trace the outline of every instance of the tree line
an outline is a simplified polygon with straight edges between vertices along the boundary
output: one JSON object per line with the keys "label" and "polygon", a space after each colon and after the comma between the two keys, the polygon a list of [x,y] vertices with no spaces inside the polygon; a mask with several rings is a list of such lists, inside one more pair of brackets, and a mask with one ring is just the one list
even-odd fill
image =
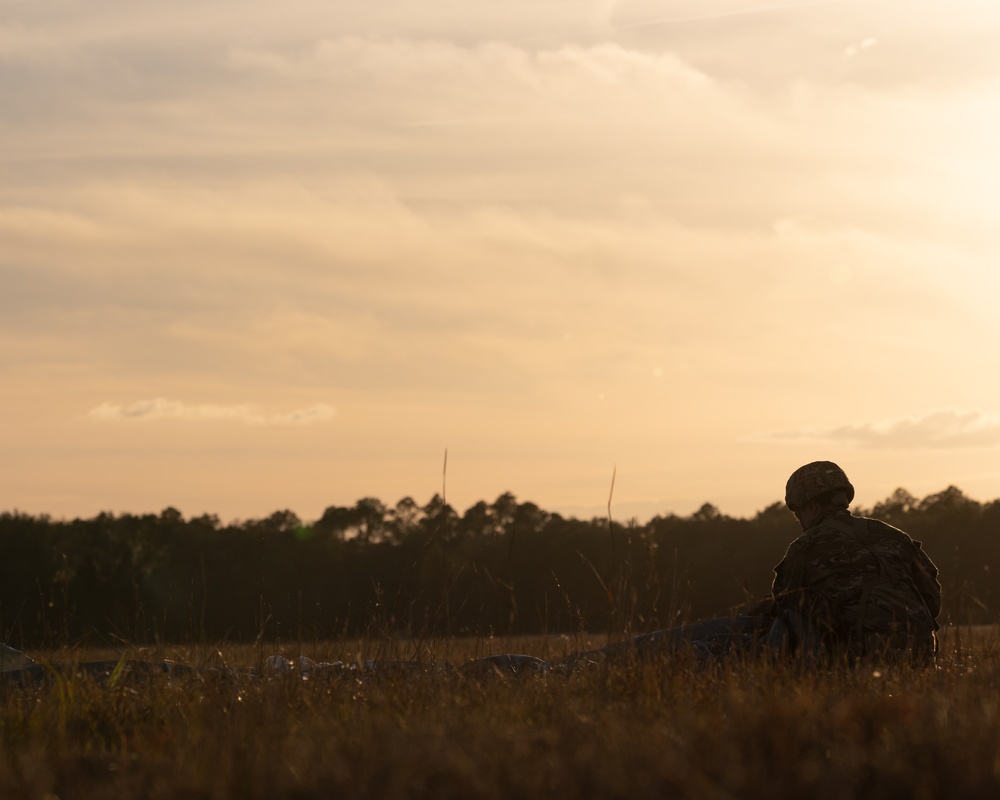
{"label": "tree line", "polygon": [[[564,517],[504,493],[491,503],[480,501],[460,514],[438,494],[422,506],[407,496],[391,507],[372,497],[348,507],[331,506],[311,525],[285,509],[262,519],[224,524],[213,514],[186,519],[174,508],[144,515],[102,513],[90,519],[59,520],[13,512],[0,513],[0,633],[8,643],[33,648],[78,642],[117,643],[308,640],[387,633],[414,635],[514,635],[549,632],[606,631],[617,636],[732,612],[768,593],[774,566],[800,529],[782,503],[774,503],[749,518],[733,518],[707,503],[690,516],[657,516],[645,524],[600,518],[585,520]],[[963,623],[996,621],[993,571],[1000,569],[1000,500],[980,504],[953,486],[919,500],[901,488],[875,507],[854,512],[884,519],[918,539],[941,570],[946,620]]]}

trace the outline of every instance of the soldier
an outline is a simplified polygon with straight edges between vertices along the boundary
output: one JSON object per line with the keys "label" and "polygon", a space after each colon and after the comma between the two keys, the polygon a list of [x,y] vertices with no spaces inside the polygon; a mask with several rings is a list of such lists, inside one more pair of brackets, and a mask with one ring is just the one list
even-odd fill
{"label": "soldier", "polygon": [[941,604],[941,588],[937,580],[938,570],[916,542],[903,532],[883,522],[851,515],[848,509],[856,491],[841,468],[830,461],[816,461],[800,467],[788,478],[785,501],[804,531],[789,546],[784,558],[775,568],[772,595],[775,620],[769,639],[771,646],[792,647],[803,653],[824,656],[844,656],[850,661],[869,656],[891,657],[910,656],[918,660],[932,660],[936,649],[937,618]]}
{"label": "soldier", "polygon": [[701,621],[656,631],[599,650],[570,655],[566,661],[572,665],[614,657],[645,657],[688,648],[704,659],[765,651],[791,652],[813,660],[846,659],[850,664],[868,656],[884,658],[912,657],[915,663],[932,663],[936,649],[937,618],[941,606],[938,570],[916,542],[905,533],[881,521],[851,515],[848,509],[856,491],[841,468],[832,462],[820,461],[805,465],[794,472],[786,484],[786,504],[798,520],[804,532],[790,544],[783,560],[775,568],[771,596],[736,616]]}

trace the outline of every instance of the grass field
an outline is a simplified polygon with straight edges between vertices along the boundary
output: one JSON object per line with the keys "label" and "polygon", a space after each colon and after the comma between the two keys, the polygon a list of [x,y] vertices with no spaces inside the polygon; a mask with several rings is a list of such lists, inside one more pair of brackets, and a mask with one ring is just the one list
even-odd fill
{"label": "grass field", "polygon": [[[1000,668],[997,630],[946,631],[937,669],[916,671],[900,666],[817,671],[758,659],[706,669],[681,656],[643,665],[621,665],[557,674],[471,679],[455,672],[354,675],[328,680],[283,676],[252,680],[222,671],[99,686],[88,678],[53,678],[34,688],[7,686],[0,691],[0,798],[56,798],[459,798],[548,797],[569,798],[1000,798]],[[500,652],[523,652],[550,658],[605,642],[553,637],[521,641],[473,640],[299,644],[279,649],[287,657],[356,661],[359,656],[453,662]],[[258,667],[274,646],[60,652],[42,654],[49,663],[106,658],[172,659],[200,667]]]}

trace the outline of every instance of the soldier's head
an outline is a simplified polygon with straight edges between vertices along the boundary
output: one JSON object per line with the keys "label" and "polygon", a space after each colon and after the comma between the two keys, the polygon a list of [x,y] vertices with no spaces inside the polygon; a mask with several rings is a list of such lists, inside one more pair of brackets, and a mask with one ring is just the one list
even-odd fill
{"label": "soldier's head", "polygon": [[795,515],[804,529],[811,526],[828,514],[836,511],[847,510],[855,495],[855,491],[846,474],[837,464],[827,461],[816,461],[803,466],[794,471],[786,483],[785,504]]}

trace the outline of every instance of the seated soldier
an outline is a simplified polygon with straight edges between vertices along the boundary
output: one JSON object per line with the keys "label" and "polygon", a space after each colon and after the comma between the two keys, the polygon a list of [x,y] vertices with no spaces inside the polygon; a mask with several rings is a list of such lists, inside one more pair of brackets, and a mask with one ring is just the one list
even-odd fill
{"label": "seated soldier", "polygon": [[794,472],[786,484],[786,504],[798,520],[804,532],[790,544],[784,558],[776,567],[771,596],[739,615],[697,622],[652,632],[597,650],[569,655],[565,661],[571,665],[622,657],[648,657],[665,652],[691,649],[700,657],[720,657],[765,649],[795,653],[811,659],[846,658],[850,663],[867,656],[896,658],[904,655],[926,664],[934,658],[941,599],[936,567],[912,538],[882,521],[852,516],[848,510],[855,491],[843,470],[833,462],[819,461],[805,465]]}
{"label": "seated soldier", "polygon": [[844,656],[852,661],[866,656],[887,657],[910,656],[922,660],[932,659],[936,649],[937,618],[941,605],[941,588],[937,580],[938,570],[916,542],[905,533],[881,521],[851,515],[847,509],[856,492],[842,469],[832,462],[820,461],[801,466],[787,481],[785,501],[804,531],[790,544],[783,560],[776,566],[772,590],[774,621],[769,643],[778,646],[789,645],[805,653],[828,656]]}

